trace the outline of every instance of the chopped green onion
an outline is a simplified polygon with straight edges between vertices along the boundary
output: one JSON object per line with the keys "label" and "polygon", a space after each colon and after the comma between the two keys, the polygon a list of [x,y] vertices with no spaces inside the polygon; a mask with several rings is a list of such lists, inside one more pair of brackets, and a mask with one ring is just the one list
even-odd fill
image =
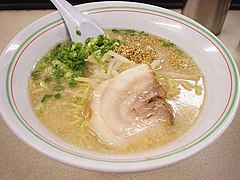
{"label": "chopped green onion", "polygon": [[54,95],[55,100],[56,99],[60,99],[61,98],[61,94],[59,93],[58,93]]}
{"label": "chopped green onion", "polygon": [[79,36],[81,36],[81,32],[78,28],[76,31],[76,34]]}
{"label": "chopped green onion", "polygon": [[53,98],[58,99],[62,98],[61,97],[60,93],[58,93],[54,95],[48,94],[46,94],[42,97],[41,102],[43,103]]}
{"label": "chopped green onion", "polygon": [[133,35],[137,33],[139,32],[134,31],[136,30],[126,29],[118,29],[120,30],[116,29],[112,29],[112,32],[115,33],[124,34],[129,35]]}
{"label": "chopped green onion", "polygon": [[31,75],[33,79],[33,80],[37,80],[40,79],[41,71],[37,70],[33,72],[32,71]]}
{"label": "chopped green onion", "polygon": [[53,95],[46,94],[42,97],[41,102],[45,102],[53,97]]}
{"label": "chopped green onion", "polygon": [[44,82],[48,83],[49,82],[53,79],[50,77],[45,77]]}
{"label": "chopped green onion", "polygon": [[160,41],[164,47],[169,47],[174,45],[174,43],[173,43],[169,40],[160,40]]}
{"label": "chopped green onion", "polygon": [[[91,37],[87,39],[84,43],[79,42],[75,43],[69,40],[66,41],[57,45],[44,55],[42,59],[37,63],[36,67],[36,71],[32,72],[31,76],[33,80],[41,80],[44,82],[48,83],[53,87],[53,91],[58,92],[62,91],[66,85],[70,88],[77,86],[77,82],[76,82],[75,78],[84,77],[87,71],[86,60],[90,55],[98,61],[103,55],[109,51],[114,49],[114,47],[120,45],[120,40],[110,40],[105,33],[95,38]],[[41,102],[44,102],[52,98],[58,98],[59,95],[50,94],[46,94],[42,97]],[[75,34],[81,35],[81,31],[77,29]]]}
{"label": "chopped green onion", "polygon": [[74,81],[70,81],[68,84],[69,87],[74,87],[78,84]]}

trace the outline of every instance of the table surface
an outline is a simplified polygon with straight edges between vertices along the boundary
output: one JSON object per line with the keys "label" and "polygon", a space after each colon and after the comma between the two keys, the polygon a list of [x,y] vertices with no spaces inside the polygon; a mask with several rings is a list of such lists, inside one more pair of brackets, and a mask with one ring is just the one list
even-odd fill
{"label": "table surface", "polygon": [[[168,167],[151,171],[135,173],[104,173],[85,170],[72,167],[53,160],[36,151],[25,144],[13,134],[0,117],[0,180],[22,179],[26,180],[31,179],[37,180],[38,179],[95,179],[122,179],[126,180],[131,179],[184,179],[239,179],[240,177],[240,120],[240,110],[239,108],[237,114],[233,121],[221,137],[208,147],[196,155],[175,165]],[[54,11],[52,10],[22,10],[20,11],[0,11],[0,52],[2,52],[4,48],[13,37],[21,30],[32,22],[45,15]],[[237,46],[240,39],[240,11],[229,11],[223,28],[221,33],[218,37],[225,45],[229,50],[237,64],[240,70],[240,48]]]}

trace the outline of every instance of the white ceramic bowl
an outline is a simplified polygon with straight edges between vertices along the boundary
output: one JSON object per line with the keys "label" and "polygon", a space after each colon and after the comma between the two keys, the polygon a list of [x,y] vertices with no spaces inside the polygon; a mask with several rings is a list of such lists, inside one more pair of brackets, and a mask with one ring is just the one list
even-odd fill
{"label": "white ceramic bowl", "polygon": [[177,140],[161,148],[140,154],[126,155],[112,155],[87,151],[72,146],[64,142],[48,131],[39,121],[32,111],[28,95],[27,84],[31,70],[38,59],[53,46],[69,37],[65,25],[58,12],[53,13],[40,19],[24,29],[11,41],[2,54],[0,62],[0,111],[7,124],[13,132],[25,142],[34,148],[52,158],[71,165],[82,168],[101,171],[124,172],[140,171],[163,167],[175,163],[188,157],[200,151],[219,137],[231,122],[237,109],[239,100],[239,76],[237,68],[232,57],[222,43],[211,33],[206,29],[197,23],[177,13],[161,8],[144,4],[125,2],[99,2],[95,3],[83,4],[76,7],[79,11],[84,12],[102,27],[106,29],[117,28],[125,28],[141,30],[167,38],[182,48],[192,56],[193,56],[205,76],[207,93],[205,104],[203,109],[196,123],[187,133]]}

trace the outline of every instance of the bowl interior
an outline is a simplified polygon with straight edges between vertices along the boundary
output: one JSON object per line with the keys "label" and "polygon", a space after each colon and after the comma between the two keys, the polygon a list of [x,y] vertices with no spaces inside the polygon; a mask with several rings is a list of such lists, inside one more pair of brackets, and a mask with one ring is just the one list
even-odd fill
{"label": "bowl interior", "polygon": [[[232,58],[219,40],[203,27],[185,17],[164,9],[142,4],[121,2],[110,2],[108,3],[92,3],[79,6],[77,8],[85,13],[104,29],[120,28],[133,29],[143,31],[169,39],[191,55],[196,61],[204,75],[206,84],[206,94],[204,107],[197,121],[191,129],[179,139],[161,148],[143,153],[131,155],[112,155],[86,151],[72,146],[66,143],[51,133],[45,128],[33,113],[29,99],[27,85],[30,73],[35,63],[46,52],[56,44],[65,40],[69,37],[65,24],[58,13],[51,14],[39,20],[28,27],[15,37],[10,43],[3,53],[1,65],[4,76],[1,77],[1,81],[5,86],[1,88],[1,97],[3,100],[0,104],[2,114],[7,123],[14,132],[26,142],[37,149],[51,157],[66,163],[80,167],[98,170],[109,171],[133,171],[165,166],[183,159],[197,152],[205,147],[219,136],[231,121],[237,108],[239,96],[238,72]],[[118,164],[114,168],[113,164]]]}

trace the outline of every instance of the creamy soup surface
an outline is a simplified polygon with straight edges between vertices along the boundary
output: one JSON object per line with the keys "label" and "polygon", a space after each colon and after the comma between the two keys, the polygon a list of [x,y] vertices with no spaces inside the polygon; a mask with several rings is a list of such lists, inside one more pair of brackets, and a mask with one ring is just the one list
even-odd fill
{"label": "creamy soup surface", "polygon": [[[80,148],[93,151],[118,154],[137,153],[146,151],[161,147],[175,140],[188,131],[197,119],[203,105],[205,93],[204,78],[194,59],[180,48],[171,42],[158,36],[132,30],[106,30],[107,37],[117,45],[111,46],[104,42],[99,43],[99,48],[101,45],[101,55],[95,53],[95,49],[91,50],[90,55],[85,57],[85,62],[79,65],[77,60],[70,62],[66,61],[73,70],[69,72],[63,61],[57,58],[73,58],[82,55],[74,52],[79,46],[69,41],[64,42],[58,45],[44,55],[37,63],[34,67],[28,84],[29,90],[29,94],[33,110],[41,122],[53,133],[65,141]],[[114,77],[138,64],[148,64],[151,68],[158,82],[166,93],[165,101],[171,106],[173,115],[173,123],[169,126],[162,126],[160,123],[143,132],[127,144],[116,148],[105,144],[98,135],[88,126],[92,116],[92,111],[90,107],[92,93],[99,84]],[[119,63],[116,59],[120,58],[116,54],[131,61],[134,65],[123,62]],[[102,49],[103,46],[109,49]],[[61,53],[60,57],[57,53]],[[110,69],[112,73],[109,73]]]}

